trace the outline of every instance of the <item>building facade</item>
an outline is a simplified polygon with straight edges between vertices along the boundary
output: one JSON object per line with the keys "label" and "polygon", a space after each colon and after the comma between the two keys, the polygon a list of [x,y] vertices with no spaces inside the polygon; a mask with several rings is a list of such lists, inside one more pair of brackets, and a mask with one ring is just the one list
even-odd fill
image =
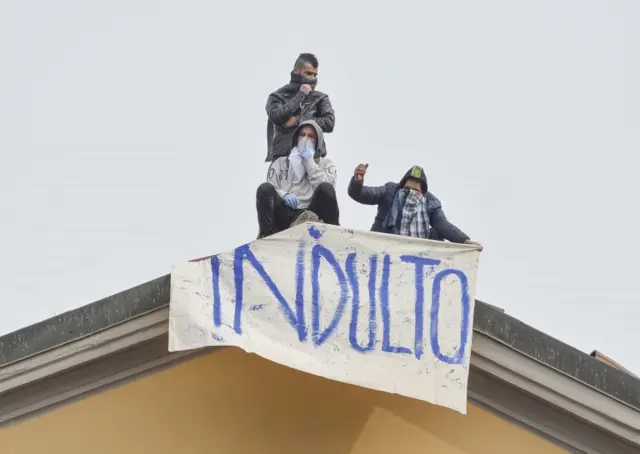
{"label": "building facade", "polygon": [[235,453],[373,453],[512,454],[575,452],[617,454],[640,452],[640,380],[536,330],[492,306],[476,302],[467,415],[408,398],[332,381],[278,365],[236,348],[205,349],[171,354],[166,347],[170,278],[166,276],[0,338],[0,450],[1,454],[80,453]]}

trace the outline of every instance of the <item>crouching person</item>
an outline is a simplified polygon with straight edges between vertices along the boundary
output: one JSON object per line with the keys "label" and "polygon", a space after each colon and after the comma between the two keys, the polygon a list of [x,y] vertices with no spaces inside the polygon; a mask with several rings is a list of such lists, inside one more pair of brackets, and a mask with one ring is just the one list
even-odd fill
{"label": "crouching person", "polygon": [[294,132],[289,155],[277,159],[269,166],[267,181],[259,186],[256,195],[257,212],[260,231],[258,238],[264,238],[298,224],[305,222],[322,222],[339,226],[339,212],[335,189],[337,174],[335,164],[326,155],[322,129],[313,119],[301,123]]}
{"label": "crouching person", "polygon": [[441,203],[428,189],[427,179],[424,170],[418,166],[413,166],[404,176],[399,183],[389,182],[381,186],[364,186],[364,178],[369,164],[360,164],[355,170],[348,188],[348,195],[358,203],[378,206],[377,213],[371,230],[379,232],[436,240],[446,240],[456,243],[474,244],[482,249],[480,244],[470,240],[468,236],[446,218]]}

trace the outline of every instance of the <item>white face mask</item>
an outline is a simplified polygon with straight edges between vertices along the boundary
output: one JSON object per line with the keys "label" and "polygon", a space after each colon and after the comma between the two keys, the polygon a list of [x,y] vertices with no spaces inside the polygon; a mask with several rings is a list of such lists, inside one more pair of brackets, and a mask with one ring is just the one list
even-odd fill
{"label": "white face mask", "polygon": [[313,141],[307,138],[300,138],[298,141],[298,151],[302,151],[308,148],[315,149]]}

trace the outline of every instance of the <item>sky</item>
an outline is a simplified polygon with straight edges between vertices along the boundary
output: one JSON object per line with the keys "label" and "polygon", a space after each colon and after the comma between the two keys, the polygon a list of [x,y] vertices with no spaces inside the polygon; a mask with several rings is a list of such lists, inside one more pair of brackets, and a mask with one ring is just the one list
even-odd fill
{"label": "sky", "polygon": [[172,264],[228,250],[256,238],[255,189],[266,177],[265,101],[269,93],[288,82],[294,60],[300,52],[314,52],[320,61],[318,89],[329,94],[336,113],[336,128],[326,137],[329,155],[338,167],[338,192],[342,225],[368,231],[376,208],[355,204],[345,191],[356,164],[368,162],[367,185],[399,180],[414,163],[425,167],[431,191],[442,201],[447,217],[482,245],[476,296],[533,326],[588,353],[596,348],[640,375],[637,326],[640,314],[638,215],[640,126],[640,3],[635,0],[440,1],[342,2],[239,1],[235,2],[140,0],[25,2],[0,0],[0,212],[2,216],[0,241],[1,335],[170,273]]}

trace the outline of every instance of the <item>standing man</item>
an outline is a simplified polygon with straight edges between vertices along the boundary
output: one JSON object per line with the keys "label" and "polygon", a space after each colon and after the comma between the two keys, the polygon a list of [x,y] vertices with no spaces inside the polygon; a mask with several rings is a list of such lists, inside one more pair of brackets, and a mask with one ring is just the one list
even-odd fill
{"label": "standing man", "polygon": [[443,210],[441,203],[428,189],[426,174],[420,166],[413,166],[398,183],[394,182],[388,182],[381,186],[364,186],[364,178],[369,164],[361,164],[356,167],[348,188],[348,195],[358,203],[370,205],[377,205],[378,209],[371,231],[428,239],[439,240],[444,239],[454,243],[474,244],[482,251],[482,246],[478,243],[473,241],[462,231],[447,219]]}
{"label": "standing man", "polygon": [[[269,95],[266,105],[266,111],[268,116],[267,129],[267,142],[268,150],[265,162],[271,162],[280,157],[288,155],[291,149],[291,140],[296,127],[306,120],[314,120],[324,133],[332,133],[335,123],[335,115],[328,95],[316,90],[318,71],[318,59],[311,53],[301,53],[295,62],[291,77],[290,82]],[[324,142],[317,145],[322,157],[326,154],[326,146]]]}
{"label": "standing man", "polygon": [[276,159],[270,165],[267,176],[267,180],[258,187],[256,195],[256,204],[259,227],[258,240],[304,222],[323,222],[327,224],[339,225],[339,212],[335,188],[337,176],[336,168],[333,162],[319,153],[318,144],[322,142],[323,134],[319,125],[313,120],[308,120],[301,123],[293,132],[287,155]]}

